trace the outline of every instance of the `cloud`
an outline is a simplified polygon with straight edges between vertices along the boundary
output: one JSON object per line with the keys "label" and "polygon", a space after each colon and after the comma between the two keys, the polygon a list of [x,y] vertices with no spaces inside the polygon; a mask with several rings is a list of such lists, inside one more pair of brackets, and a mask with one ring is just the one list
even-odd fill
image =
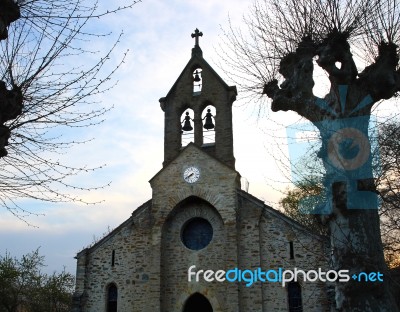
{"label": "cloud", "polygon": [[[64,260],[74,274],[74,262],[72,258],[78,250],[90,243],[93,235],[100,236],[108,226],[115,227],[129,217],[133,210],[151,197],[151,189],[148,181],[161,169],[163,158],[164,115],[157,100],[166,95],[190,58],[194,42],[190,35],[197,26],[204,34],[200,41],[204,56],[224,79],[223,73],[212,60],[219,59],[214,49],[220,42],[220,25],[227,25],[228,13],[234,22],[241,21],[243,12],[251,1],[233,0],[217,1],[213,0],[195,1],[171,0],[145,0],[129,10],[104,18],[96,26],[100,31],[112,32],[112,39],[93,39],[89,46],[95,50],[103,50],[110,46],[123,28],[124,35],[113,54],[106,70],[110,70],[121,60],[123,53],[129,49],[127,58],[114,78],[120,82],[110,92],[96,98],[105,106],[115,106],[105,117],[106,121],[95,127],[81,129],[73,133],[83,139],[96,138],[86,144],[74,147],[61,159],[72,165],[81,166],[85,164],[93,166],[106,165],[103,169],[71,178],[70,182],[85,186],[97,186],[112,182],[108,188],[78,194],[88,201],[102,201],[97,205],[85,205],[77,203],[52,204],[27,201],[22,202],[26,208],[46,216],[31,216],[26,220],[40,228],[29,227],[5,211],[0,211],[0,251],[8,250],[16,254],[26,253],[40,246],[50,264],[48,270],[57,269]],[[238,171],[250,181],[250,190],[254,195],[275,201],[278,197],[265,184],[266,175],[277,175],[270,157],[265,152],[264,136],[255,125],[255,117],[251,111],[234,107],[234,142]],[[248,146],[249,138],[260,143]],[[123,3],[118,1],[109,4]]]}

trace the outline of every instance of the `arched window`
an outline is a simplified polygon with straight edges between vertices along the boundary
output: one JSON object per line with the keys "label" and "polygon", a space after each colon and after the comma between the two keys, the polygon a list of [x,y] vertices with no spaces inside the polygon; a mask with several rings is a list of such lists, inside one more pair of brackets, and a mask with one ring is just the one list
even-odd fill
{"label": "arched window", "polygon": [[213,309],[209,301],[208,301],[206,297],[198,293],[195,293],[188,298],[184,306],[183,312],[213,312]]}
{"label": "arched window", "polygon": [[210,105],[209,105],[203,110],[202,114],[203,128],[203,144],[210,144],[215,143],[215,120],[216,110],[214,106]]}
{"label": "arched window", "polygon": [[117,312],[118,291],[118,290],[115,284],[111,284],[108,286],[107,293],[107,307],[106,311],[109,312]]}
{"label": "arched window", "polygon": [[187,146],[190,142],[194,142],[194,121],[193,123],[194,115],[194,111],[191,109],[187,109],[182,113],[181,118],[181,130],[182,136],[181,140],[182,146]]}
{"label": "arched window", "polygon": [[301,288],[299,283],[297,282],[289,282],[287,288],[288,294],[288,298],[289,312],[302,312],[303,310],[302,305],[302,301]]}
{"label": "arched window", "polygon": [[202,69],[200,68],[196,68],[193,73],[193,96],[200,95],[201,93],[203,80],[202,82]]}

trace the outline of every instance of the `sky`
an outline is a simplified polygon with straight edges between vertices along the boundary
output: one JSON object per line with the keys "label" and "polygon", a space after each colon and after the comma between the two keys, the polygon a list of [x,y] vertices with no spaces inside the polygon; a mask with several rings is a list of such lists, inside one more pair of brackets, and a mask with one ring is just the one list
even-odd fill
{"label": "sky", "polygon": [[[129,218],[133,211],[152,196],[149,181],[162,167],[163,155],[164,116],[158,100],[166,95],[191,57],[191,50],[195,43],[190,34],[197,28],[203,32],[200,42],[204,58],[229,85],[233,84],[224,73],[218,53],[223,37],[223,29],[228,29],[228,20],[236,27],[243,27],[242,17],[248,10],[251,0],[143,0],[131,9],[99,19],[93,28],[110,34],[109,37],[90,40],[87,45],[100,52],[89,57],[97,58],[112,45],[122,30],[123,37],[109,60],[109,68],[116,66],[127,51],[127,57],[114,77],[119,84],[98,99],[105,107],[115,107],[105,115],[105,121],[98,126],[82,129],[76,134],[79,139],[91,141],[86,144],[77,146],[68,151],[64,159],[66,163],[78,166],[105,166],[102,169],[72,178],[68,182],[91,187],[101,186],[110,183],[108,187],[78,194],[85,200],[99,203],[95,205],[72,203],[53,204],[24,200],[19,202],[24,208],[37,214],[25,217],[24,223],[4,209],[0,211],[0,256],[8,252],[17,258],[38,248],[45,257],[47,266],[44,270],[49,273],[64,269],[75,274],[76,264],[74,257],[77,253]],[[257,112],[257,103],[248,103],[242,99],[240,90],[233,107],[234,147],[237,171],[248,181],[250,193],[276,208],[285,188],[290,185],[290,173],[283,170],[289,167],[286,125],[300,120],[294,113],[286,112],[271,113],[269,107],[260,117]],[[112,4],[123,4],[124,0],[115,0]],[[316,83],[323,83],[323,76]]]}
{"label": "sky", "polygon": [[[122,30],[124,35],[113,53],[109,63],[110,68],[116,65],[128,50],[125,61],[114,78],[118,83],[113,89],[99,99],[104,106],[115,106],[105,117],[105,122],[95,127],[82,129],[78,135],[80,139],[94,139],[88,143],[72,148],[65,157],[66,162],[76,165],[106,166],[94,173],[82,174],[69,181],[90,187],[111,184],[103,189],[79,194],[87,201],[101,202],[95,205],[72,203],[52,204],[27,200],[19,201],[23,207],[37,214],[25,217],[26,224],[4,209],[0,211],[0,255],[9,254],[18,257],[39,248],[48,266],[43,270],[49,273],[64,269],[75,274],[75,254],[127,219],[136,208],[151,198],[151,189],[148,181],[162,168],[163,154],[163,138],[164,116],[157,100],[166,95],[191,57],[191,50],[195,43],[190,34],[197,28],[203,32],[200,42],[204,57],[228,84],[232,84],[224,75],[217,52],[221,42],[222,28],[227,28],[229,18],[234,26],[240,26],[250,1],[238,0],[205,0],[201,1],[173,0],[144,0],[131,9],[100,19],[95,27],[111,34],[107,39],[92,40],[89,45],[100,53],[111,46]],[[281,195],[273,181],[281,180],[275,159],[271,154],[271,144],[267,139],[270,135],[269,131],[281,131],[284,138],[285,128],[275,130],[258,117],[253,105],[244,105],[239,93],[238,99],[233,108],[234,146],[237,170],[249,183],[249,192],[275,206]]]}

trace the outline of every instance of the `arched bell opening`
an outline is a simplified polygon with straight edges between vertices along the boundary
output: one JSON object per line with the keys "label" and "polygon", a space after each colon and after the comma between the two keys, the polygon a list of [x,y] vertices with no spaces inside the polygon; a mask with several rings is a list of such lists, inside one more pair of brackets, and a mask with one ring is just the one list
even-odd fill
{"label": "arched bell opening", "polygon": [[189,297],[185,303],[183,310],[183,312],[213,312],[213,309],[210,303],[206,297],[199,293],[195,293]]}
{"label": "arched bell opening", "polygon": [[196,96],[201,94],[203,82],[202,77],[202,69],[199,67],[193,71],[193,96]]}
{"label": "arched bell opening", "polygon": [[188,145],[190,142],[194,142],[194,128],[195,126],[193,121],[194,119],[194,112],[193,110],[188,108],[182,114],[180,119],[181,121],[181,145],[184,146]]}
{"label": "arched bell opening", "polygon": [[215,122],[216,110],[214,106],[213,105],[209,105],[203,110],[202,114],[203,132],[203,144],[215,144]]}

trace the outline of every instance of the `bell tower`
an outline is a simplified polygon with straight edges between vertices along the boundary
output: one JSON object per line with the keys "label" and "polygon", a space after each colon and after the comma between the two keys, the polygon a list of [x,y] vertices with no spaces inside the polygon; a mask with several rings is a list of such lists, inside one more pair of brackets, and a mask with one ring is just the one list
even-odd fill
{"label": "bell tower", "polygon": [[233,151],[232,104],[236,100],[237,90],[235,86],[228,86],[205,60],[199,44],[199,38],[204,34],[197,29],[191,35],[195,40],[195,44],[189,61],[167,95],[159,100],[161,108],[165,112],[164,135],[164,166],[171,162],[190,141],[234,170],[235,162]]}

